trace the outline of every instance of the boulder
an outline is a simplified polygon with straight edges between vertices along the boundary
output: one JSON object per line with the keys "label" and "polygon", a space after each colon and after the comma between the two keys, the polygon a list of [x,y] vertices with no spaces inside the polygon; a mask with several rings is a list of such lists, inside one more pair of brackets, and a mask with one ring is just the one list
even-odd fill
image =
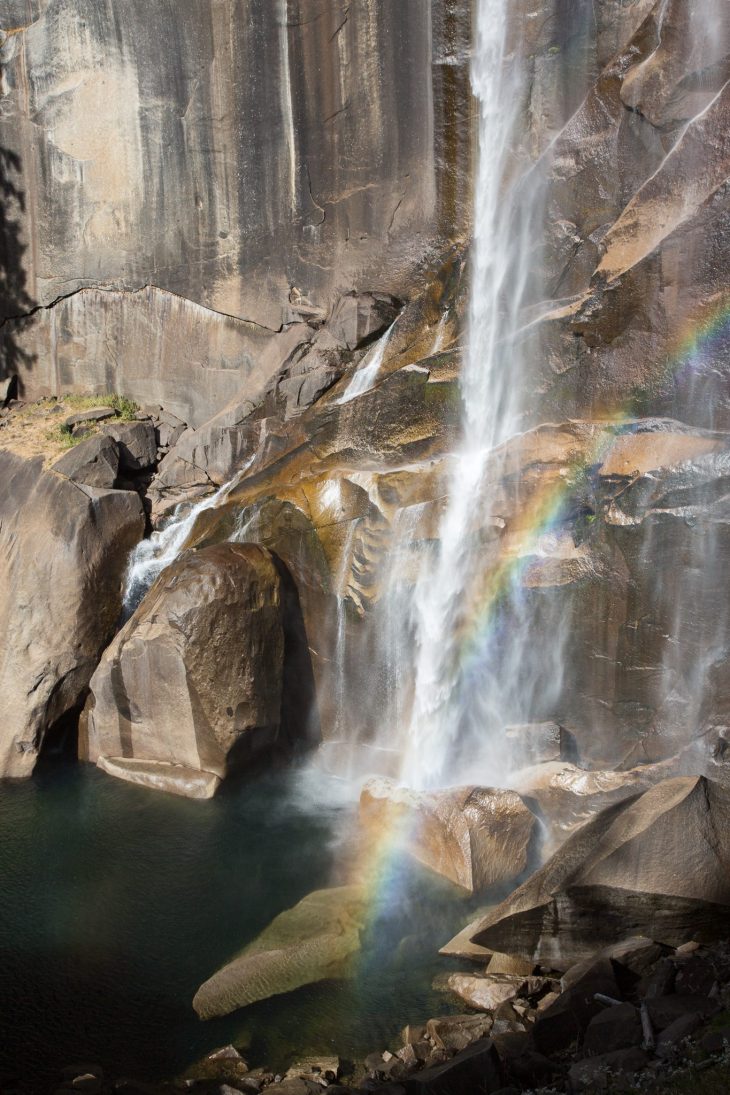
{"label": "boulder", "polygon": [[[487,1035],[492,1028],[492,1020],[490,1016],[485,1015],[463,1014],[434,1018],[427,1021],[425,1032],[436,1047],[451,1051],[461,1051],[469,1045]],[[414,1039],[415,1045],[422,1039]]]}
{"label": "boulder", "polygon": [[638,797],[608,808],[572,835],[545,865],[477,925],[473,938],[480,945],[556,964],[587,957],[623,936],[646,934],[662,943],[675,946],[690,939],[711,940],[726,932],[730,890],[730,791],[703,777],[682,777],[665,780]]}
{"label": "boulder", "polygon": [[617,1006],[606,1007],[591,1019],[585,1032],[583,1048],[586,1055],[591,1056],[641,1045],[643,1038],[641,1018],[638,1009],[630,1003],[622,1003]]}
{"label": "boulder", "polygon": [[155,465],[157,458],[157,443],[153,423],[148,420],[139,420],[135,421],[115,421],[103,427],[103,432],[115,440],[119,446],[121,470],[132,473],[150,469]]}
{"label": "boulder", "polygon": [[417,792],[402,788],[385,779],[373,779],[365,785],[360,798],[360,818],[365,828],[390,830],[402,839],[404,847],[417,860],[469,892],[479,892],[496,883],[514,879],[526,869],[537,820],[515,792],[479,787],[464,787],[435,792]]}
{"label": "boulder", "polygon": [[581,1040],[592,1019],[604,1011],[604,1005],[596,1001],[596,993],[616,999],[621,996],[610,960],[599,959],[591,963],[587,963],[580,976],[558,996],[551,1005],[538,1013],[533,1032],[535,1046],[542,1053],[549,1054],[562,1051]]}
{"label": "boulder", "polygon": [[501,1063],[495,1047],[489,1039],[482,1039],[469,1046],[445,1062],[412,1074],[404,1082],[406,1095],[463,1095],[466,1091],[471,1095],[491,1095],[503,1086]]}
{"label": "boulder", "polygon": [[216,973],[199,988],[192,1005],[202,1020],[227,1014],[240,1007],[323,980],[347,977],[353,959],[360,949],[360,933],[366,917],[366,894],[356,885],[312,892],[292,908],[282,913],[251,943],[235,958]]}
{"label": "boulder", "polygon": [[587,1091],[593,1092],[609,1089],[610,1077],[617,1074],[631,1074],[641,1071],[649,1062],[648,1056],[644,1050],[637,1047],[613,1051],[578,1062],[572,1065],[569,1071],[570,1090],[574,1092]]}
{"label": "boulder", "polygon": [[[276,743],[280,725],[284,663],[284,610],[281,578],[270,553],[256,545],[224,544],[186,553],[163,571],[141,604],[107,650],[91,682],[91,695],[87,711],[87,756],[114,776],[196,797],[209,797],[229,771]],[[191,784],[191,773],[199,779]]]}
{"label": "boulder", "polygon": [[0,735],[0,775],[18,777],[31,774],[48,730],[65,714],[80,704],[104,648],[112,637],[122,606],[122,581],[129,553],[144,533],[144,514],[137,494],[82,485],[43,468],[42,458],[27,461],[3,450],[0,454],[0,555],[4,559],[5,576],[0,597],[0,632],[9,639],[0,646],[0,686],[3,698],[3,717]]}
{"label": "boulder", "polygon": [[117,412],[113,407],[107,406],[101,406],[70,415],[63,421],[63,429],[69,432],[73,432],[78,427],[96,423],[117,416]]}
{"label": "boulder", "polygon": [[493,974],[479,974],[453,973],[437,979],[436,987],[447,990],[457,996],[470,1007],[489,1012],[496,1011],[500,1005],[523,995],[526,985],[524,977]]}
{"label": "boulder", "polygon": [[120,461],[120,450],[115,440],[110,437],[97,435],[79,443],[65,453],[52,464],[53,471],[75,482],[104,489],[112,489],[116,483]]}
{"label": "boulder", "polygon": [[512,785],[532,810],[544,820],[550,834],[551,848],[558,846],[569,833],[573,832],[598,812],[612,803],[629,798],[647,789],[664,774],[662,767],[656,774],[652,765],[625,771],[585,771],[574,764],[559,760],[537,764],[518,773],[512,778]]}

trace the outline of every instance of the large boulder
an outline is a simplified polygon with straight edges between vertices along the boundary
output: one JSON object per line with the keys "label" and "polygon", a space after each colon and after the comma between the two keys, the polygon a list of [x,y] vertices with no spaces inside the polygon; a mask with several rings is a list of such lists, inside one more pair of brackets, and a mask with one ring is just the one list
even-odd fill
{"label": "large boulder", "polygon": [[137,494],[88,486],[43,469],[42,458],[29,461],[0,450],[0,554],[4,561],[5,577],[0,594],[0,632],[5,638],[0,650],[0,687],[3,698],[3,718],[0,733],[0,776],[22,777],[31,774],[49,727],[80,703],[104,648],[112,636],[121,610],[122,580],[129,553],[144,533],[144,514]]}
{"label": "large boulder", "polygon": [[497,908],[474,926],[473,939],[481,945],[556,965],[586,957],[620,937],[640,934],[673,946],[691,939],[708,940],[726,934],[730,903],[730,791],[703,777],[680,777],[664,781],[634,799],[611,806],[570,837],[551,859]]}
{"label": "large boulder", "polygon": [[209,797],[232,768],[275,744],[280,728],[284,665],[284,595],[280,573],[271,554],[260,546],[230,543],[186,553],[164,571],[108,650],[92,680],[87,716],[86,756],[116,776],[194,797]]}
{"label": "large boulder", "polygon": [[265,930],[235,958],[216,973],[199,988],[192,1005],[202,1020],[223,1015],[268,997],[292,991],[306,984],[347,976],[353,959],[360,949],[360,932],[364,925],[367,909],[366,893],[356,885],[312,892],[295,906],[277,916]]}
{"label": "large boulder", "polygon": [[481,787],[464,787],[435,792],[417,792],[400,787],[385,778],[368,781],[362,792],[360,802],[360,817],[366,828],[392,834],[393,839],[400,838],[406,848],[417,860],[469,892],[479,892],[497,883],[515,879],[526,869],[537,820],[515,792]]}
{"label": "large boulder", "polygon": [[109,436],[97,435],[86,439],[70,449],[54,462],[53,470],[71,481],[105,489],[112,489],[116,484],[120,461],[120,450],[115,439]]}

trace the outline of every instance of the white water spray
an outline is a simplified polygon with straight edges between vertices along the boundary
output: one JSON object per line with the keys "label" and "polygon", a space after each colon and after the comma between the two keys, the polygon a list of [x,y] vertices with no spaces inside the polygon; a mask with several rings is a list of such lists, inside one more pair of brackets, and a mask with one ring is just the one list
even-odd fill
{"label": "white water spray", "polygon": [[385,353],[394,328],[397,322],[397,318],[381,338],[373,345],[366,356],[357,369],[344,393],[338,402],[342,404],[346,403],[370,390],[375,383],[383,363]]}
{"label": "white water spray", "polygon": [[402,780],[418,788],[447,783],[452,773],[452,745],[471,731],[484,735],[486,711],[494,702],[488,670],[479,673],[477,681],[463,669],[460,646],[473,609],[469,597],[485,561],[480,534],[480,517],[489,511],[489,482],[484,482],[489,458],[499,444],[519,431],[524,378],[516,341],[519,311],[530,269],[530,225],[527,213],[532,202],[523,181],[510,180],[520,94],[520,66],[507,54],[509,0],[479,0],[477,7],[476,46],[472,66],[472,85],[479,108],[479,156],[475,192],[475,214],[468,343],[461,378],[463,403],[462,438],[454,463],[435,559],[427,560],[416,583],[412,608],[417,650],[414,698]]}

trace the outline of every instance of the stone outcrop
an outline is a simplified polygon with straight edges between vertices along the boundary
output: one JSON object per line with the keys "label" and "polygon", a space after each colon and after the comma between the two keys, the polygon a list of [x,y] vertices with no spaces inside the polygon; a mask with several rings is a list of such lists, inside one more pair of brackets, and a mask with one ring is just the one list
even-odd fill
{"label": "stone outcrop", "polygon": [[3,722],[0,737],[0,775],[15,777],[30,776],[49,731],[60,718],[83,702],[88,685],[104,648],[112,637],[121,609],[122,581],[129,553],[144,533],[144,513],[137,493],[88,486],[44,469],[42,459],[28,461],[0,450],[0,550],[5,566],[0,609],[0,681],[3,697]]}
{"label": "stone outcrop", "polygon": [[53,463],[53,471],[75,482],[106,489],[112,489],[116,486],[120,461],[120,449],[113,437],[98,435],[81,442]]}
{"label": "stone outcrop", "polygon": [[408,852],[426,866],[471,893],[484,891],[496,883],[514,880],[527,868],[537,821],[515,792],[487,788],[473,787],[421,793],[401,788],[386,779],[370,780],[362,791],[360,802],[360,819],[367,831],[377,840],[377,833],[388,833],[392,840],[401,841]]}
{"label": "stone outcrop", "polygon": [[162,573],[142,603],[107,650],[91,682],[91,695],[85,714],[84,754],[112,775],[192,797],[210,797],[227,773],[276,745],[281,729],[284,673],[286,593],[275,562],[265,549],[252,545],[230,544],[184,554]]}
{"label": "stone outcrop", "polygon": [[199,988],[192,1003],[196,1011],[203,1020],[226,1014],[257,1001],[323,980],[346,977],[360,948],[360,932],[364,925],[366,910],[366,896],[358,886],[345,887],[316,891],[276,918],[240,955],[216,973]]}
{"label": "stone outcrop", "polygon": [[664,781],[637,798],[608,808],[567,840],[544,866],[474,928],[472,938],[481,945],[558,965],[585,957],[623,935],[643,934],[662,943],[677,945],[691,939],[712,939],[723,932],[730,903],[730,845],[728,835],[729,792],[703,777],[681,777]]}

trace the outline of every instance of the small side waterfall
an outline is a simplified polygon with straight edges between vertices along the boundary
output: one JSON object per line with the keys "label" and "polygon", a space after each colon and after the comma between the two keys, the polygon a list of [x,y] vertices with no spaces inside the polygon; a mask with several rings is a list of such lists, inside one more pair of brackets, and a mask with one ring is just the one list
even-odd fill
{"label": "small side waterfall", "polygon": [[346,403],[368,391],[374,384],[380,371],[388,344],[397,321],[397,318],[388,329],[372,347],[353,375],[347,388],[339,401],[342,404]]}
{"label": "small side waterfall", "polygon": [[125,620],[131,616],[159,574],[177,558],[193,528],[198,517],[203,511],[213,508],[223,501],[240,477],[241,472],[215,492],[191,507],[179,505],[166,526],[139,543],[130,556],[125,577],[123,596],[123,616]]}
{"label": "small side waterfall", "polygon": [[402,781],[412,786],[427,787],[449,781],[454,742],[473,731],[483,738],[490,728],[484,724],[495,705],[498,683],[490,674],[488,658],[470,666],[465,656],[473,616],[480,611],[479,600],[489,595],[481,531],[483,518],[488,514],[490,483],[495,480],[494,454],[499,444],[519,431],[524,372],[516,339],[518,316],[530,270],[531,216],[536,198],[525,179],[515,179],[513,158],[521,91],[519,64],[509,56],[508,30],[509,0],[479,0],[477,7],[476,46],[472,63],[472,85],[479,109],[479,154],[475,190],[475,213],[468,340],[461,380],[463,405],[461,445],[455,457],[435,557],[424,562],[412,598],[413,625],[417,647],[414,697]]}

